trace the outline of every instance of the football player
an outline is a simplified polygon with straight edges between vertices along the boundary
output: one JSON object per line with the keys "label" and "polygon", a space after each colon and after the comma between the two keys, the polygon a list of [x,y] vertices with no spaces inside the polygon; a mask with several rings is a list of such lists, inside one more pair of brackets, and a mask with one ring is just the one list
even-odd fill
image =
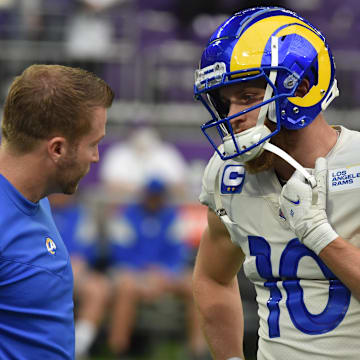
{"label": "football player", "polygon": [[337,359],[358,360],[360,352],[360,201],[360,133],[341,127],[328,125],[322,113],[338,94],[334,60],[324,37],[314,26],[293,12],[277,7],[260,7],[242,11],[227,19],[212,35],[203,53],[199,68],[195,73],[195,96],[209,111],[212,120],[202,125],[202,130],[216,151],[205,171],[200,201],[208,206],[208,226],[201,241],[194,271],[194,295],[202,320],[204,330],[215,360],[243,359],[243,319],[241,299],[236,276],[241,266],[256,289],[260,321],[259,328],[258,360]]}

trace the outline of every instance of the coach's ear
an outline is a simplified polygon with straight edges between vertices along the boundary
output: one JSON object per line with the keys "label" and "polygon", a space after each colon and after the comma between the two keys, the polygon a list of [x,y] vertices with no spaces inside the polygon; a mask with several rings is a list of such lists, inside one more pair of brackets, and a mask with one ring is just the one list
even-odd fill
{"label": "coach's ear", "polygon": [[67,140],[63,137],[59,136],[49,139],[47,145],[47,149],[49,157],[56,163],[58,162],[60,158],[64,158],[66,155],[68,148],[68,144]]}
{"label": "coach's ear", "polygon": [[295,96],[303,98],[301,97],[303,97],[309,92],[310,88],[310,84],[309,80],[305,78],[305,79],[302,80],[295,92]]}

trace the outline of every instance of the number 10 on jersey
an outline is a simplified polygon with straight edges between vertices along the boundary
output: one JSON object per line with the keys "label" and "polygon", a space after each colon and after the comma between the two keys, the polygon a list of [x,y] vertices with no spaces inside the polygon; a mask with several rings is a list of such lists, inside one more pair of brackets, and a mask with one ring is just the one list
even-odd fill
{"label": "number 10 on jersey", "polygon": [[[282,282],[287,294],[286,305],[288,311],[292,322],[297,329],[304,333],[311,335],[316,335],[326,333],[337,327],[344,318],[349,306],[351,293],[335,276],[326,266],[315,253],[311,251],[296,238],[289,241],[280,257],[279,278],[275,278],[273,274],[271,260],[271,249],[269,244],[264,238],[257,236],[248,236],[250,252],[251,255],[256,257],[256,265],[259,275],[266,280],[264,286],[269,289],[270,294],[267,304],[269,311],[268,321],[269,333],[269,338],[281,337],[279,324],[280,316],[280,310],[279,303],[282,298],[282,295],[278,287],[278,283]],[[297,276],[297,271],[300,260],[305,256],[309,256],[315,260],[325,277],[329,283],[329,293],[327,305],[323,311],[319,314],[313,314],[308,311],[304,301],[304,291]]]}

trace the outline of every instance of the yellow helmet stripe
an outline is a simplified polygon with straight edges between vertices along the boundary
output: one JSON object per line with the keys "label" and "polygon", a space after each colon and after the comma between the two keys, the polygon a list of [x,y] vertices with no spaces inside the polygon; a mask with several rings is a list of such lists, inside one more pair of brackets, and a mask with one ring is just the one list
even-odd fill
{"label": "yellow helmet stripe", "polygon": [[324,45],[324,43],[309,25],[299,19],[289,16],[272,16],[258,21],[251,26],[242,34],[234,47],[230,64],[230,71],[238,71],[261,66],[264,50],[270,36],[280,28],[288,24],[293,24],[282,29],[275,35],[279,37],[293,33],[301,35],[313,45],[318,54],[319,69],[322,71],[318,75],[318,85],[312,87],[309,92],[303,98],[297,97],[290,98],[292,103],[299,106],[309,107],[319,102],[325,94],[320,90],[328,89],[331,76],[331,64],[328,52]]}
{"label": "yellow helmet stripe", "polygon": [[318,76],[318,84],[312,87],[308,93],[303,97],[294,97],[287,99],[292,103],[299,106],[305,107],[309,107],[320,102],[322,98],[325,94],[324,90],[328,89],[330,84],[331,76],[331,64],[328,51],[327,50],[324,43],[314,31],[308,29],[297,25],[293,25],[283,29],[277,35],[281,37],[295,32],[293,28],[296,28],[296,33],[299,34],[309,41],[314,47],[317,52],[318,56],[318,67],[319,71]]}

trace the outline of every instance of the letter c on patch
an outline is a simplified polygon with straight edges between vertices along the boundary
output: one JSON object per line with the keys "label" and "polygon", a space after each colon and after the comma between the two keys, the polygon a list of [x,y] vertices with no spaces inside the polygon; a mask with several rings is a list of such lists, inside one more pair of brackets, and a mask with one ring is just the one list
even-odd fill
{"label": "letter c on patch", "polygon": [[240,165],[227,165],[224,169],[221,186],[221,193],[239,193],[241,192],[245,177],[245,170],[244,166]]}

